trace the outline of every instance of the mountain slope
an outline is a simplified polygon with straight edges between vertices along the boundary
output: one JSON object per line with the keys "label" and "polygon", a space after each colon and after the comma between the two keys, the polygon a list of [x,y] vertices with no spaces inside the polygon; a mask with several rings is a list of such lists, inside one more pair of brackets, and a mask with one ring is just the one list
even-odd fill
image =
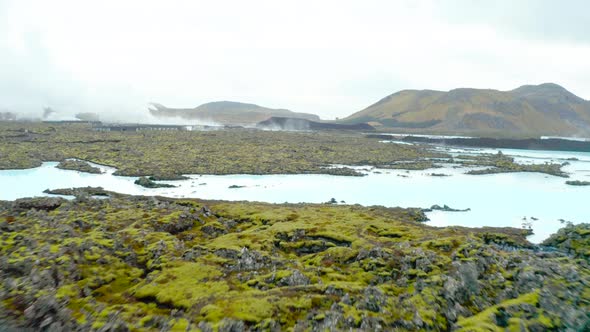
{"label": "mountain slope", "polygon": [[428,90],[405,90],[395,93],[364,109],[342,120],[346,123],[354,123],[367,122],[385,129],[389,128],[404,129],[423,132],[484,133],[508,135],[552,135],[573,136],[590,134],[590,102],[580,98],[558,85],[549,83],[538,85],[526,85],[510,91],[502,91],[485,89],[455,89],[448,92]]}
{"label": "mountain slope", "polygon": [[149,110],[152,115],[162,118],[178,118],[190,120],[212,121],[227,125],[253,125],[259,122],[275,116],[284,117],[298,118],[316,121],[321,119],[316,115],[304,113],[298,113],[283,109],[275,109],[267,108],[252,104],[227,101],[220,101],[203,104],[195,108],[189,109],[182,109],[168,108],[160,104],[152,103]]}

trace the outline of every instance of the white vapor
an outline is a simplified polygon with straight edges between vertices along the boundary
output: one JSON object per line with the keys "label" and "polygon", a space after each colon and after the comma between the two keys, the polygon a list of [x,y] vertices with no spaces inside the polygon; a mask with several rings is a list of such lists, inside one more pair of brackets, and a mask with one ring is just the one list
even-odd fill
{"label": "white vapor", "polygon": [[97,112],[104,119],[147,122],[155,121],[146,110],[148,102],[158,102],[170,107],[191,108],[210,101],[231,100],[318,114],[324,118],[344,117],[396,91],[408,88],[445,90],[460,87],[511,89],[523,84],[558,83],[587,100],[590,95],[590,39],[584,29],[590,17],[590,5],[583,1],[563,1],[557,6],[546,0],[498,1],[491,2],[465,1],[226,1],[64,1],[0,0],[0,109],[40,116],[43,107],[50,106],[65,117],[81,112]]}

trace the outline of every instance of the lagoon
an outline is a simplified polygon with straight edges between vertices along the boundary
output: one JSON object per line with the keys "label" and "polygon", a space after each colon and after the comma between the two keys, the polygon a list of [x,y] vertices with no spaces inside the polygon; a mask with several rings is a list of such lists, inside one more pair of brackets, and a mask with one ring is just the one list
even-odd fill
{"label": "lagoon", "polygon": [[[137,195],[156,195],[178,198],[195,198],[215,200],[248,201],[258,201],[274,203],[322,203],[334,198],[347,204],[374,205],[427,208],[436,204],[459,209],[471,208],[469,212],[453,212],[435,211],[427,213],[431,226],[447,226],[454,225],[470,227],[492,226],[497,227],[531,227],[535,234],[528,238],[533,242],[540,242],[562,226],[563,220],[575,223],[590,222],[590,187],[567,186],[564,178],[535,173],[518,173],[479,175],[466,175],[466,168],[454,168],[452,164],[441,168],[422,171],[386,170],[369,167],[358,167],[366,176],[356,177],[325,175],[189,175],[189,180],[161,182],[179,186],[175,188],[147,189],[134,184],[135,177],[114,176],[115,168],[97,165],[106,173],[97,175],[58,169],[55,162],[46,162],[40,167],[32,169],[0,171],[0,199],[5,200],[44,195],[42,190],[49,189],[94,186],[121,193]],[[570,180],[590,181],[590,153],[570,152],[513,150],[502,149],[503,153],[513,156],[522,163],[565,162],[571,163],[563,169],[570,174]],[[469,153],[496,153],[497,149],[466,149],[444,148],[445,152],[458,155]],[[433,173],[442,173],[450,176],[441,177],[429,175]],[[244,186],[240,188],[228,188],[233,185]]]}

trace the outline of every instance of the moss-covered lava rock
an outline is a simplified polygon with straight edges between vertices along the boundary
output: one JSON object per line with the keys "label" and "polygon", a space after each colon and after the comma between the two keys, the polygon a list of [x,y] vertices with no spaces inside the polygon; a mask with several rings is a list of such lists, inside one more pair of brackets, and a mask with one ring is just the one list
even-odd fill
{"label": "moss-covered lava rock", "polygon": [[587,259],[590,263],[590,224],[585,223],[576,225],[569,224],[551,236],[543,242],[543,245],[558,248],[567,252],[577,257]]}
{"label": "moss-covered lava rock", "polygon": [[[52,330],[249,331],[275,330],[312,331],[337,330],[395,330],[402,331],[431,330],[498,331],[507,329],[542,330],[585,330],[590,322],[590,269],[584,255],[559,251],[571,247],[583,253],[589,245],[574,236],[570,246],[551,243],[556,249],[541,252],[525,240],[526,231],[515,229],[434,228],[419,223],[421,211],[393,208],[316,204],[285,204],[239,203],[128,196],[104,192],[106,199],[94,199],[79,189],[70,191],[76,199],[24,199],[13,202],[0,202],[0,321],[11,327]],[[584,227],[574,231],[585,240]]]}

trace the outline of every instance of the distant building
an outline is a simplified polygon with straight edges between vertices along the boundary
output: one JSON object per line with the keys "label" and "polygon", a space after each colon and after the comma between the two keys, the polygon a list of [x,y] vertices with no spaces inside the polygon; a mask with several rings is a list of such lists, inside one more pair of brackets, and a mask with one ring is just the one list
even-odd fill
{"label": "distant building", "polygon": [[141,124],[101,124],[95,126],[92,128],[94,131],[105,132],[115,131],[126,132],[151,131],[181,131],[188,130],[187,126],[177,125],[163,125]]}
{"label": "distant building", "polygon": [[206,131],[217,130],[228,129],[243,128],[242,126],[238,126],[220,125],[189,125],[188,127],[187,125],[187,130],[192,131]]}
{"label": "distant building", "polygon": [[73,120],[44,120],[41,122],[48,124],[86,124],[99,125],[102,123],[99,121],[91,121]]}

